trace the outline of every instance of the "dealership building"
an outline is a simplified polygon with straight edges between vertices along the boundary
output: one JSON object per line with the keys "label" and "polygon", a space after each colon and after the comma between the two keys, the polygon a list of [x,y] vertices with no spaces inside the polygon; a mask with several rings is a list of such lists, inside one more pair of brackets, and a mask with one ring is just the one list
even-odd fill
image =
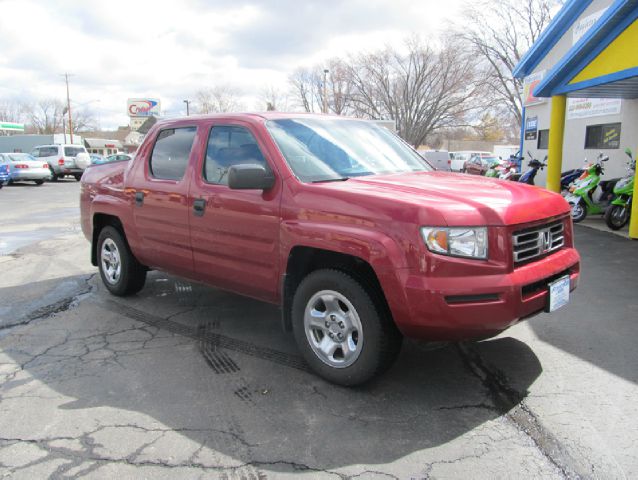
{"label": "dealership building", "polygon": [[[605,165],[605,179],[628,175],[626,148],[636,152],[638,143],[638,0],[568,0],[533,46],[524,56],[514,72],[515,77],[524,79],[524,119],[521,134],[521,144],[525,155],[528,151],[535,157],[541,159],[548,155],[548,168],[537,176],[537,182],[557,192],[560,188],[560,172],[594,161],[601,152],[610,158]],[[638,209],[634,203],[630,236],[638,238]]]}

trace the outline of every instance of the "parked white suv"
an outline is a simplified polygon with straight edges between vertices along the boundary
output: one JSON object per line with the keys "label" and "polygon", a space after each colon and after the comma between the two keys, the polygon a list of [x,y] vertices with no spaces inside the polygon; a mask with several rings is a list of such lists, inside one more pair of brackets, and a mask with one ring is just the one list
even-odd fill
{"label": "parked white suv", "polygon": [[85,147],[81,145],[65,144],[47,145],[37,146],[32,150],[31,155],[47,162],[51,171],[51,177],[54,182],[66,175],[71,175],[79,182],[85,168],[91,163],[89,155]]}

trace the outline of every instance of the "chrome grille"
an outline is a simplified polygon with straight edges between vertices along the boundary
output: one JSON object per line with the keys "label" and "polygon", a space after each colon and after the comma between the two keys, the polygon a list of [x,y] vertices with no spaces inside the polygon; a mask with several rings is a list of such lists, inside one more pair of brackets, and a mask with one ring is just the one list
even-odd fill
{"label": "chrome grille", "polygon": [[558,250],[564,246],[564,225],[562,221],[530,228],[513,233],[513,255],[514,263],[519,263],[526,262],[551,253]]}

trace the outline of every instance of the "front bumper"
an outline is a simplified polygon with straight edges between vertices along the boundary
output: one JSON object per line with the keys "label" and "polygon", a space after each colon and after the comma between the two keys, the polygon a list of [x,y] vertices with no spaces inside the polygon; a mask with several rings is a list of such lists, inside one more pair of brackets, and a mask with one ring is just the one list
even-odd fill
{"label": "front bumper", "polygon": [[580,257],[574,248],[564,248],[547,257],[517,268],[511,273],[494,275],[459,277],[426,277],[422,273],[409,271],[402,281],[407,302],[406,314],[394,317],[397,325],[405,336],[430,340],[460,340],[486,338],[496,335],[519,321],[544,311],[548,302],[548,283],[563,275],[570,275],[570,291],[576,288],[580,272]]}

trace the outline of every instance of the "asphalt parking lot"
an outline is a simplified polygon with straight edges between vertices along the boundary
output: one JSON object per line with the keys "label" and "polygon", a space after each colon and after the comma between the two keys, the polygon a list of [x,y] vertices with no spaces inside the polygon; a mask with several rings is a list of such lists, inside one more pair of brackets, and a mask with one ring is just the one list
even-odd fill
{"label": "asphalt parking lot", "polygon": [[569,305],[550,316],[544,314],[519,324],[494,339],[476,343],[440,345],[406,342],[397,363],[387,374],[361,389],[334,387],[310,373],[296,350],[292,337],[281,332],[278,308],[156,272],[149,273],[146,286],[138,295],[125,299],[109,296],[89,262],[89,245],[79,229],[78,182],[67,179],[56,184],[10,186],[0,190],[0,351],[0,475],[12,478],[72,477],[269,479],[282,478],[635,478],[638,474],[638,351],[634,346],[638,333],[638,242],[577,225],[576,241],[583,258],[583,278]]}

